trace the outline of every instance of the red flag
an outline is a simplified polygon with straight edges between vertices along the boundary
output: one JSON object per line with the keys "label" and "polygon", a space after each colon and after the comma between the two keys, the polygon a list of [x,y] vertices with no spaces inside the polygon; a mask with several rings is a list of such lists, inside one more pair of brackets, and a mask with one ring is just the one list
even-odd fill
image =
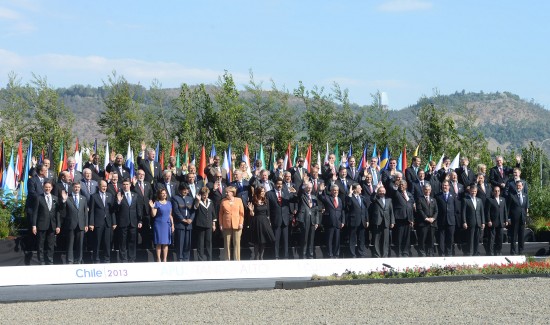
{"label": "red flag", "polygon": [[288,143],[288,147],[286,152],[285,155],[284,162],[285,168],[286,170],[290,170],[292,167],[292,160],[290,157],[291,148],[290,143]]}
{"label": "red flag", "polygon": [[23,160],[22,143],[22,139],[20,139],[20,143],[19,144],[15,170],[17,180],[19,180],[23,177],[22,173],[23,169]]}
{"label": "red flag", "polygon": [[403,179],[405,179],[405,171],[407,167],[407,161],[406,150],[406,146],[404,146],[402,156],[402,167]]}
{"label": "red flag", "polygon": [[311,160],[312,151],[312,147],[311,142],[308,147],[305,159],[305,166],[308,172],[310,172]]}
{"label": "red flag", "polygon": [[206,158],[206,154],[204,145],[203,145],[201,150],[199,167],[198,169],[198,173],[205,181],[206,179],[206,175],[205,170],[207,165]]}
{"label": "red flag", "polygon": [[184,158],[185,165],[189,165],[189,161],[190,157],[189,156],[188,143],[186,143],[185,150],[185,160]]}
{"label": "red flag", "polygon": [[79,151],[79,143],[78,138],[76,138],[75,153]]}
{"label": "red flag", "polygon": [[159,163],[161,167],[161,168],[163,171],[165,167],[164,162],[165,155],[164,150],[162,150],[161,155],[159,159]]}
{"label": "red flag", "polygon": [[68,169],[67,155],[67,151],[65,149],[63,157],[62,170],[63,171]]}
{"label": "red flag", "polygon": [[176,156],[175,147],[175,139],[174,141],[173,139],[170,153],[170,157],[174,157]]}

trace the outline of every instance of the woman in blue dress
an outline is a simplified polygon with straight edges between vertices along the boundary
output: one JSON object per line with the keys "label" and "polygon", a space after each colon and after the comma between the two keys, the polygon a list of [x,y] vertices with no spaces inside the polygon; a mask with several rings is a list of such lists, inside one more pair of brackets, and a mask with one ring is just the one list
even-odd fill
{"label": "woman in blue dress", "polygon": [[162,261],[167,263],[168,247],[171,243],[172,235],[174,231],[174,225],[171,210],[172,206],[167,200],[167,193],[166,189],[162,189],[157,192],[157,201],[153,202],[151,199],[149,202],[151,209],[151,214],[154,219],[154,242],[156,245],[156,251],[157,261],[161,262],[161,250],[162,252]]}

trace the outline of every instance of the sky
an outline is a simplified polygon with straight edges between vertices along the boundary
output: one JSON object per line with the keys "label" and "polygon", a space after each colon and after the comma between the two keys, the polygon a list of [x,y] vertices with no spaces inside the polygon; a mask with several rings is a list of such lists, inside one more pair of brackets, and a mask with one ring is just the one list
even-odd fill
{"label": "sky", "polygon": [[15,72],[24,83],[31,82],[33,74],[46,77],[51,87],[66,87],[76,84],[100,86],[114,70],[129,81],[149,87],[156,78],[164,88],[178,87],[182,84],[215,83],[225,70],[232,74],[240,90],[249,82],[249,71],[268,90],[272,79],[279,88],[285,87],[292,91],[301,80],[309,90],[316,85],[330,91],[334,82],[348,89],[351,101],[360,105],[371,104],[373,92],[387,92],[390,109],[400,109],[416,103],[421,96],[434,94],[435,89],[441,94],[450,94],[456,91],[479,92],[509,91],[550,109],[550,21],[548,17],[550,1],[472,0],[406,0],[336,1],[310,0],[154,1],[128,1],[0,0],[0,87],[6,87],[9,72]]}

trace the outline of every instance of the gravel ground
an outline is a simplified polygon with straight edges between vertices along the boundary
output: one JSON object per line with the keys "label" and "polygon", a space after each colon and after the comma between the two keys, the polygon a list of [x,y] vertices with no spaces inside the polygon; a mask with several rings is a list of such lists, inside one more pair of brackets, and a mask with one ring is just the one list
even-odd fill
{"label": "gravel ground", "polygon": [[542,278],[523,279],[403,284],[382,284],[326,287],[287,291],[283,290],[235,291],[165,296],[83,299],[5,304],[0,306],[0,318],[2,324],[29,323],[48,324],[117,323],[156,324],[160,323],[179,324],[209,323],[214,324],[352,324],[362,323],[379,324],[423,323],[434,324],[547,324],[550,312],[550,279]]}

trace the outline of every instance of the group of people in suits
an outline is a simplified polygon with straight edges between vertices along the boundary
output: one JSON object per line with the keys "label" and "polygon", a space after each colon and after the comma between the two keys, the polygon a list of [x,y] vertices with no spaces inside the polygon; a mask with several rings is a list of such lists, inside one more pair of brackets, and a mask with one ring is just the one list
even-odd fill
{"label": "group of people in suits", "polygon": [[366,168],[359,170],[354,157],[343,158],[339,166],[332,154],[324,166],[313,164],[308,172],[300,156],[295,166],[286,171],[280,158],[270,172],[257,160],[253,171],[242,161],[232,172],[233,178],[230,182],[218,156],[212,157],[201,178],[194,164],[179,169],[172,158],[165,168],[155,161],[155,150],[143,146],[137,162],[136,176],[132,179],[121,154],[111,154],[111,163],[103,171],[98,154],[93,154],[81,173],[76,170],[74,158],[68,158],[68,169],[55,176],[47,159],[31,171],[26,211],[31,221],[32,232],[38,239],[38,259],[43,264],[52,264],[56,234],[64,236],[67,246],[67,263],[82,263],[85,234],[90,238],[93,263],[110,262],[113,242],[118,242],[119,262],[135,262],[139,236],[142,248],[156,247],[157,261],[166,261],[170,244],[175,247],[177,261],[189,261],[194,241],[197,251],[197,259],[203,261],[213,260],[212,243],[217,232],[222,235],[224,246],[223,260],[240,259],[241,241],[254,244],[254,258],[263,259],[266,247],[273,247],[274,258],[288,259],[290,229],[297,229],[300,234],[300,254],[302,258],[315,258],[315,237],[323,231],[327,258],[342,257],[341,244],[346,243],[346,255],[353,257],[367,257],[370,246],[374,258],[392,256],[391,245],[393,241],[396,256],[411,256],[411,230],[416,229],[419,256],[454,255],[456,241],[466,255],[478,255],[480,238],[487,235],[487,254],[501,255],[504,228],[511,227],[511,254],[523,253],[523,237],[529,204],[526,181],[522,180],[519,159],[516,168],[505,167],[501,156],[496,158],[496,166],[490,169],[488,175],[469,169],[467,158],[463,158],[460,167],[453,170],[447,157],[439,170],[435,171],[435,162],[430,162],[427,172],[421,166],[421,158],[413,157],[411,166],[402,172],[396,169],[396,159],[390,159],[386,169],[381,170],[376,157],[371,158]]}

